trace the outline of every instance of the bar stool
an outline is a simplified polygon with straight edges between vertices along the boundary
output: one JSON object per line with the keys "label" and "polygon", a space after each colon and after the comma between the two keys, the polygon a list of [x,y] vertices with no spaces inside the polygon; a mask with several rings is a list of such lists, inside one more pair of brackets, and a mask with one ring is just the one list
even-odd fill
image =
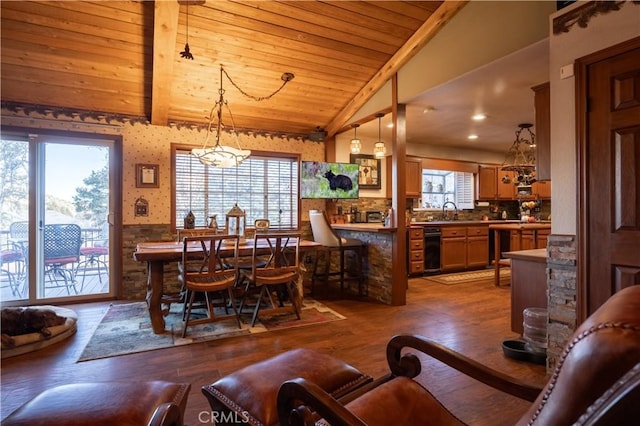
{"label": "bar stool", "polygon": [[[309,213],[311,226],[313,235],[315,241],[323,245],[322,251],[324,258],[324,270],[322,274],[318,273],[318,258],[316,255],[312,280],[312,294],[315,284],[315,280],[320,277],[327,287],[330,281],[339,281],[342,293],[346,281],[354,281],[358,283],[358,290],[360,295],[362,295],[362,285],[364,280],[363,267],[363,261],[366,251],[366,244],[361,240],[349,238],[340,238],[331,227],[329,220],[324,211],[312,210]],[[349,276],[345,265],[345,255],[349,252],[353,253],[355,268]],[[334,252],[339,253],[339,270],[331,273],[331,259]],[[334,279],[330,279],[331,276],[338,276]]]}

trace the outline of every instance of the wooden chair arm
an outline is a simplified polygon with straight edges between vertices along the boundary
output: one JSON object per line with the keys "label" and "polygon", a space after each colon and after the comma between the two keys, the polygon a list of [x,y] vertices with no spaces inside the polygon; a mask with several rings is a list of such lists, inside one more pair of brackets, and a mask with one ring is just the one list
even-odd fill
{"label": "wooden chair arm", "polygon": [[393,375],[414,378],[421,372],[421,365],[419,359],[414,355],[410,353],[403,355],[401,353],[403,348],[410,348],[418,350],[471,377],[489,386],[519,398],[533,402],[542,390],[542,387],[537,386],[526,383],[479,363],[434,341],[422,336],[412,335],[397,335],[390,340],[387,346],[387,360]]}
{"label": "wooden chair arm", "polygon": [[281,426],[309,426],[314,425],[319,416],[325,419],[333,426],[367,426],[364,422],[352,413],[343,405],[321,388],[312,382],[302,378],[297,378],[284,382],[279,389],[277,399],[278,415]]}

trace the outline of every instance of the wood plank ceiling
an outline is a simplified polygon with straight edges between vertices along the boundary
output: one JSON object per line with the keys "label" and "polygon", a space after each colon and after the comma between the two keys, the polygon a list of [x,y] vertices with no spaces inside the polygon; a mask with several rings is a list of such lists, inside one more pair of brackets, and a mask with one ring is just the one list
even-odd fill
{"label": "wood plank ceiling", "polygon": [[[160,125],[204,125],[218,96],[221,64],[240,88],[252,96],[265,96],[280,86],[283,72],[292,72],[296,77],[272,99],[259,102],[245,97],[225,79],[225,94],[237,129],[292,135],[307,135],[319,125],[332,133],[344,126],[355,112],[463,6],[465,2],[415,1],[190,1],[1,1],[1,98],[4,107],[20,107],[137,119]],[[188,38],[189,45],[193,60],[180,57]]]}

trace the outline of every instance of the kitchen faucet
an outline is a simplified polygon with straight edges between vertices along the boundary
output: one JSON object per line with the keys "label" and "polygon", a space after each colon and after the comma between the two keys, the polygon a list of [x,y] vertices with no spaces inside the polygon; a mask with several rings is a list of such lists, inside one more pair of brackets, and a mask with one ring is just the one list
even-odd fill
{"label": "kitchen faucet", "polygon": [[446,206],[450,204],[454,206],[455,212],[453,218],[453,220],[458,220],[458,210],[456,204],[452,201],[447,201],[443,204],[443,208],[442,216],[443,220],[446,220],[447,217],[445,211]]}

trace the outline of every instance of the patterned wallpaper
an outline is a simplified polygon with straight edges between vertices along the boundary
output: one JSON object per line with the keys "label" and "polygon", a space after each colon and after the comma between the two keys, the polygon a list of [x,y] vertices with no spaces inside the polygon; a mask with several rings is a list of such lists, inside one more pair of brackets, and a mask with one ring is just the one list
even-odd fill
{"label": "patterned wallpaper", "polygon": [[[123,196],[123,221],[124,225],[133,224],[170,224],[171,202],[170,193],[171,189],[170,148],[171,143],[188,144],[201,147],[207,133],[201,129],[184,129],[138,124],[126,125],[123,129],[124,149]],[[302,159],[320,161],[324,159],[324,143],[297,140],[259,135],[240,135],[240,142],[243,149],[293,153],[300,154]],[[159,188],[136,188],[135,181],[135,167],[137,163],[159,164]],[[149,217],[135,217],[133,206],[139,196],[144,197],[149,203]],[[303,214],[302,220],[308,220],[308,210],[313,209],[324,209],[324,202],[320,201],[302,200],[301,210]]]}
{"label": "patterned wallpaper", "polygon": [[[169,224],[171,211],[171,168],[170,147],[172,143],[186,144],[201,147],[204,142],[206,134],[204,129],[197,128],[156,126],[142,123],[128,123],[112,124],[83,122],[78,119],[57,120],[52,117],[29,117],[3,109],[2,114],[3,125],[41,129],[100,134],[110,134],[123,137],[123,225]],[[246,135],[240,134],[240,141],[242,148],[246,149],[300,154],[302,160],[323,161],[325,157],[325,145],[322,143],[261,135]],[[158,164],[158,188],[136,188],[135,164]],[[301,200],[302,221],[308,221],[308,210],[313,209],[325,209],[325,203],[321,200]],[[140,196],[148,202],[148,216],[135,216],[135,203]]]}

